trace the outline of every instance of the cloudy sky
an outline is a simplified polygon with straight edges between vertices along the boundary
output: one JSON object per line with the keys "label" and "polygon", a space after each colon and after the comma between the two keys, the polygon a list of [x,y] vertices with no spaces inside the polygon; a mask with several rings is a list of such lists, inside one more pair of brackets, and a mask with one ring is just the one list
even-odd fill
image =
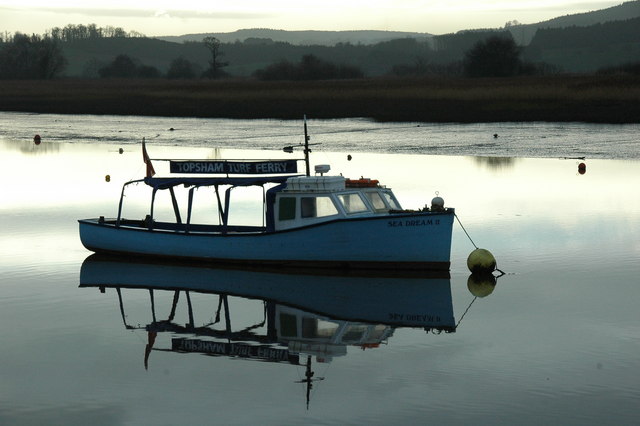
{"label": "cloudy sky", "polygon": [[74,24],[95,24],[101,27],[109,26],[120,27],[127,31],[136,31],[149,36],[174,35],[210,32],[229,32],[245,28],[264,28],[294,30],[360,30],[367,29],[423,32],[438,34],[454,32],[462,29],[502,27],[508,21],[516,20],[522,23],[532,23],[564,15],[592,11],[621,4],[624,0],[613,1],[591,0],[335,0],[310,1],[258,0],[215,1],[183,0],[179,1],[157,0],[55,0],[0,0],[0,32],[17,32],[43,34],[49,29]]}

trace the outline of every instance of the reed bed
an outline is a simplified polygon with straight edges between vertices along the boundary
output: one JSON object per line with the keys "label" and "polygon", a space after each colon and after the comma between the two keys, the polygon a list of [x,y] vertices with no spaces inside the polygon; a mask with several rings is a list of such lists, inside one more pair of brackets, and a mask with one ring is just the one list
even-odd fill
{"label": "reed bed", "polygon": [[403,79],[385,78],[354,80],[291,82],[264,82],[251,80],[123,80],[0,81],[0,110],[48,113],[216,117],[225,118],[265,118],[298,119],[304,114],[316,118],[335,118],[366,117],[382,121],[458,122],[543,121],[569,121],[611,123],[640,123],[640,77],[621,76],[561,76],[494,79],[455,79],[437,78]]}

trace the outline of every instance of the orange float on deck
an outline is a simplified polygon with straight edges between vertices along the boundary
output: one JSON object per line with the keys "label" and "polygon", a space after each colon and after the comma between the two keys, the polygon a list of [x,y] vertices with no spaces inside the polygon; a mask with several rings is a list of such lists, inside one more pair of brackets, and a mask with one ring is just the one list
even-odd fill
{"label": "orange float on deck", "polygon": [[346,187],[358,188],[367,187],[376,187],[379,185],[379,181],[374,179],[373,180],[368,178],[362,178],[358,179],[346,179],[345,184]]}

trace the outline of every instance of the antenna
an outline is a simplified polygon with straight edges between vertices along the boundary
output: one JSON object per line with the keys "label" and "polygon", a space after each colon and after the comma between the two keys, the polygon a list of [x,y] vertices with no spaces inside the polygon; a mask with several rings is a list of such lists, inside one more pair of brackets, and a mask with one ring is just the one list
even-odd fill
{"label": "antenna", "polygon": [[306,405],[307,411],[309,408],[310,396],[314,381],[319,381],[324,380],[324,377],[320,377],[314,378],[315,373],[311,369],[311,355],[307,355],[306,369],[305,374],[305,379],[300,380],[295,383],[306,383]]}
{"label": "antenna", "polygon": [[309,148],[309,142],[310,138],[307,131],[307,124],[306,113],[304,116],[304,150],[305,160],[306,172],[306,176],[310,176],[309,154],[311,151]]}
{"label": "antenna", "polygon": [[304,158],[306,170],[306,176],[310,176],[310,166],[309,153],[313,151],[308,147],[311,145],[320,145],[320,143],[311,144],[309,143],[310,137],[308,134],[306,113],[303,117],[304,119],[304,143],[296,145],[283,147],[283,151],[287,153],[293,153],[294,149],[296,146],[300,147],[304,147],[303,151],[304,153]]}

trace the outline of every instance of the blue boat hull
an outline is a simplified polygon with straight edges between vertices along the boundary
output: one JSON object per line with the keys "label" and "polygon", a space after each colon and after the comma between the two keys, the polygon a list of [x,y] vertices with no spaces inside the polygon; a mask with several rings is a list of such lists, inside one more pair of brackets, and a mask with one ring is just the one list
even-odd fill
{"label": "blue boat hull", "polygon": [[450,280],[446,272],[428,278],[392,273],[367,276],[356,274],[336,274],[328,275],[275,271],[210,268],[175,262],[165,262],[131,261],[117,257],[91,255],[82,264],[80,275],[80,287],[142,288],[162,290],[179,290],[230,295],[273,302],[336,319],[408,327],[432,327],[453,331],[456,325],[453,310]]}
{"label": "blue boat hull", "polygon": [[191,232],[158,229],[150,230],[141,226],[116,226],[114,222],[91,219],[79,220],[80,239],[85,247],[94,252],[131,254],[145,256],[194,259],[218,262],[244,262],[256,264],[303,265],[376,269],[399,268],[449,270],[452,232],[454,214],[451,210],[443,212],[421,212],[338,220],[290,230],[273,232],[219,233]]}

